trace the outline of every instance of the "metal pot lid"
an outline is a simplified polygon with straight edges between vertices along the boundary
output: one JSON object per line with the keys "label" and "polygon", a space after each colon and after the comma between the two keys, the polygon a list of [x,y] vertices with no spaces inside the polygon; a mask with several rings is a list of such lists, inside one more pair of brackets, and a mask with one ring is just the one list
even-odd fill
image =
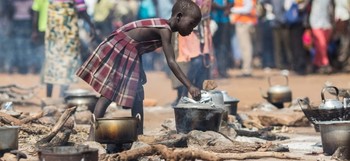
{"label": "metal pot lid", "polygon": [[284,93],[291,92],[290,88],[288,86],[280,85],[276,85],[271,87],[270,87],[268,91],[270,93]]}
{"label": "metal pot lid", "polygon": [[240,100],[236,98],[232,97],[228,95],[227,91],[221,91],[223,95],[223,98],[225,103],[234,102],[239,102]]}

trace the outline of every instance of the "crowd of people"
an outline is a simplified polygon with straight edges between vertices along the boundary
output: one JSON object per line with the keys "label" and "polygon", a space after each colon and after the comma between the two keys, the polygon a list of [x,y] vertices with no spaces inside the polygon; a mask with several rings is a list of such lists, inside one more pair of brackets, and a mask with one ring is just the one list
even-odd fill
{"label": "crowd of people", "polygon": [[[211,64],[211,77],[224,78],[230,77],[227,71],[232,68],[241,69],[241,74],[236,77],[254,77],[253,68],[268,68],[286,69],[302,75],[311,73],[330,74],[337,72],[349,72],[349,38],[350,0],[212,0],[210,12],[210,20],[211,38],[213,42],[213,51],[214,59]],[[39,20],[50,14],[42,14],[38,16],[38,4],[41,4],[40,13],[47,12],[46,7],[50,0],[1,0],[0,5],[0,73],[18,73],[23,74],[30,73],[39,74],[42,70],[45,58],[45,48],[44,41],[46,26],[47,20]],[[176,0],[84,0],[87,7],[87,12],[96,30],[97,36],[92,40],[88,33],[92,29],[80,16],[78,22],[79,30],[80,46],[78,50],[83,60],[87,58],[101,41],[114,30],[127,23],[135,20],[159,17],[166,19],[170,17],[172,6]],[[161,49],[143,57],[143,63],[145,71],[152,70],[168,71]]]}

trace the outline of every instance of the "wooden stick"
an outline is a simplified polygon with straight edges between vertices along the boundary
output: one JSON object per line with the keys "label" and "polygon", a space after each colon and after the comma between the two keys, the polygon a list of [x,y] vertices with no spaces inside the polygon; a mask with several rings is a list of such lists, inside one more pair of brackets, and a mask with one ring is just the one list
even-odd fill
{"label": "wooden stick", "polygon": [[299,160],[302,158],[298,157],[290,156],[284,153],[272,152],[250,152],[246,153],[239,153],[241,154],[233,153],[221,153],[217,155],[219,157],[225,160],[235,159],[237,160],[254,159],[269,158],[269,157],[273,158],[284,159],[290,159]]}
{"label": "wooden stick", "polygon": [[65,123],[69,118],[75,111],[77,107],[78,106],[76,106],[66,109],[57,122],[53,128],[50,133],[37,142],[37,146],[38,145],[50,142],[52,138],[56,135],[63,126]]}
{"label": "wooden stick", "polygon": [[163,145],[157,144],[158,145],[153,145],[125,151],[118,154],[113,157],[119,160],[124,161],[136,159],[142,156],[145,156],[159,154],[166,160],[170,161],[187,160],[192,160],[196,159],[205,160],[215,161],[230,160],[234,159],[238,160],[253,159],[269,158],[288,159],[300,160],[302,158],[298,157],[290,156],[284,153],[272,152],[258,152],[236,153],[218,153],[197,149],[184,148],[180,149],[173,148],[169,148]]}
{"label": "wooden stick", "polygon": [[34,120],[36,120],[42,117],[43,116],[43,112],[41,112],[33,116],[28,116],[20,120],[21,122],[21,124],[20,125],[28,123]]}
{"label": "wooden stick", "polygon": [[18,119],[10,115],[3,112],[0,112],[0,116],[4,122],[5,123],[13,125],[20,125],[21,123],[22,122]]}

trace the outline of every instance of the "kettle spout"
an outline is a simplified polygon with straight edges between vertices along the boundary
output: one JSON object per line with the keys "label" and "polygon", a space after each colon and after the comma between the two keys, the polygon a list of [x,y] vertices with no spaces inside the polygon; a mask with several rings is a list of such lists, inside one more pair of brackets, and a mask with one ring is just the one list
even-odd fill
{"label": "kettle spout", "polygon": [[301,109],[304,109],[306,105],[306,109],[307,109],[311,108],[310,101],[308,97],[304,97],[306,98],[298,98],[297,100],[299,105]]}
{"label": "kettle spout", "polygon": [[262,88],[260,88],[260,90],[261,94],[264,99],[268,99],[267,93],[266,95],[262,90]]}

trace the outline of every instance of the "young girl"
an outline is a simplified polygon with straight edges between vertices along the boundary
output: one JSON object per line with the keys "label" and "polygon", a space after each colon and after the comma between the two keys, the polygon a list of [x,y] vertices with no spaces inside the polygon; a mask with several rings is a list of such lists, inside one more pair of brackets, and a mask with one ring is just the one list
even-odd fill
{"label": "young girl", "polygon": [[[163,47],[164,52],[168,65],[177,78],[185,85],[194,99],[200,100],[200,89],[194,87],[181,70],[175,60],[173,48],[171,42],[171,38],[172,32],[178,32],[183,36],[189,35],[201,20],[201,12],[198,6],[193,2],[189,0],[178,0],[174,5],[172,9],[172,17],[168,20],[156,18],[136,21],[125,25],[115,31],[104,41],[99,45],[95,51],[82,66],[77,72],[77,75],[93,87],[101,95],[95,107],[94,114],[96,118],[100,118],[104,116],[105,112],[111,101],[115,101],[117,105],[123,106],[125,108],[131,108],[132,116],[141,115],[141,119],[138,134],[143,134],[143,103],[144,93],[142,85],[146,83],[145,73],[142,68],[141,54],[155,50],[159,47]],[[89,140],[93,140],[93,131],[91,128]]]}

